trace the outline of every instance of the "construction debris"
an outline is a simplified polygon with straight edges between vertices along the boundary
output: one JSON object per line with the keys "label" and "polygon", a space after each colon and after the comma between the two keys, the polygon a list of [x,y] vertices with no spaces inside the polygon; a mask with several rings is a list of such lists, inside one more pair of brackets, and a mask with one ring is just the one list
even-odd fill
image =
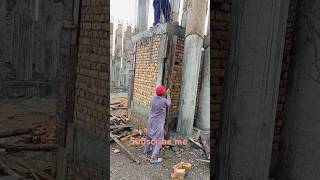
{"label": "construction debris", "polygon": [[[115,137],[121,141],[121,142],[124,141],[130,140],[129,139],[139,135],[143,135],[143,131],[137,129],[135,130],[131,129],[134,127],[130,124],[127,123],[129,123],[129,119],[126,114],[122,111],[118,111],[114,110],[110,112],[110,130],[114,137]],[[116,102],[112,102],[113,105],[122,104],[124,103]],[[110,141],[111,141],[115,140],[111,138]],[[122,98],[125,99],[121,101],[126,101],[126,99]]]}
{"label": "construction debris", "polygon": [[128,107],[127,98],[115,97],[117,98],[112,98],[111,102],[110,103],[110,110],[119,109],[127,109]]}
{"label": "construction debris", "polygon": [[202,145],[198,142],[197,142],[192,138],[189,137],[189,140],[200,148],[203,149],[204,149]]}
{"label": "construction debris", "polygon": [[18,159],[17,162],[18,163],[24,167],[30,170],[30,173],[36,174],[36,176],[40,176],[42,178],[46,180],[55,180],[55,179],[46,173],[42,171],[38,170],[33,167],[27,162],[21,159]]}
{"label": "construction debris", "polygon": [[140,161],[135,158],[135,156],[122,144],[110,131],[110,136],[123,150],[129,155],[132,160],[138,164],[140,164]]}
{"label": "construction debris", "polygon": [[0,143],[0,148],[3,148],[7,150],[5,151],[50,151],[58,149],[56,144],[16,144]]}
{"label": "construction debris", "polygon": [[13,136],[23,135],[26,134],[30,134],[32,130],[33,129],[26,128],[22,128],[24,129],[15,129],[11,130],[3,131],[0,132],[0,138],[5,138]]}
{"label": "construction debris", "polygon": [[33,126],[33,143],[42,144],[54,144],[56,143],[56,139],[55,134],[56,124],[54,120],[49,120],[51,121],[46,121],[34,123]]}
{"label": "construction debris", "polygon": [[8,155],[1,155],[0,158],[0,166],[1,170],[2,170],[11,177],[17,179],[28,179],[31,177],[36,180],[55,180],[55,179],[43,171],[36,169],[29,164],[31,163],[29,163],[23,159],[16,157]]}
{"label": "construction debris", "polygon": [[7,161],[5,161],[1,156],[0,158],[0,166],[1,170],[8,174],[9,175],[14,177],[18,179],[22,179],[22,177],[14,171],[8,166]]}
{"label": "construction debris", "polygon": [[210,160],[197,159],[194,159],[201,162],[211,163],[210,162]]}
{"label": "construction debris", "polygon": [[114,153],[120,153],[120,150],[118,149],[113,150]]}
{"label": "construction debris", "polygon": [[202,131],[200,136],[201,142],[203,146],[205,152],[208,159],[210,159],[210,142],[209,131]]}
{"label": "construction debris", "polygon": [[130,132],[130,134],[120,139],[120,141],[124,141],[128,140],[128,138],[136,136],[141,134],[142,133],[138,130],[137,130]]}
{"label": "construction debris", "polygon": [[191,171],[192,165],[190,163],[182,162],[179,163],[175,165],[171,168],[171,180],[184,180],[184,178],[186,174],[190,169]]}
{"label": "construction debris", "polygon": [[[194,137],[193,138],[189,137],[189,140],[198,147],[203,150],[206,155],[206,159],[210,159],[210,138],[209,131],[204,131],[198,128],[195,128],[194,126],[194,130],[196,130],[196,133]],[[198,142],[199,141],[201,142]]]}
{"label": "construction debris", "polygon": [[[57,146],[54,144],[34,144],[26,143],[27,142],[31,141],[31,135],[35,134],[32,129],[27,128],[24,128],[20,129],[16,129],[4,131],[0,132],[0,138],[10,138],[10,142],[1,142],[0,144],[0,148],[5,149],[5,151],[47,151],[56,150]],[[21,141],[24,142],[24,143],[20,143]],[[10,137],[14,137],[14,139],[13,139]],[[24,136],[22,137],[19,136]]]}

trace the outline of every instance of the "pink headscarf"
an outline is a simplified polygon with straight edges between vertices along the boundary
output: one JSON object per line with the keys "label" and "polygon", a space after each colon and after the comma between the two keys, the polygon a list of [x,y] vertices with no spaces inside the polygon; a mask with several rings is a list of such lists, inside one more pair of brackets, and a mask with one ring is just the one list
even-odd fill
{"label": "pink headscarf", "polygon": [[157,87],[156,89],[156,93],[159,97],[160,96],[164,95],[165,91],[166,91],[164,86],[161,85]]}

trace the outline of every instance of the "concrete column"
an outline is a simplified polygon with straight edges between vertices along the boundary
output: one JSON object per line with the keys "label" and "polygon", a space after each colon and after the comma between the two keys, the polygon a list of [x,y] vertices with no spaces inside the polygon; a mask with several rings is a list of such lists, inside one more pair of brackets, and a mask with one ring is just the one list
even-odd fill
{"label": "concrete column", "polygon": [[320,40],[319,31],[320,33],[320,26],[319,22],[320,16],[319,12],[320,2],[315,0],[299,0],[297,6],[296,37],[292,54],[292,58],[289,70],[289,80],[285,108],[282,135],[281,150],[279,158],[279,180],[318,180],[320,176],[320,101]]}
{"label": "concrete column", "polygon": [[184,135],[191,135],[193,129],[195,109],[197,92],[198,83],[200,66],[201,62],[201,58],[203,43],[204,30],[205,20],[207,9],[208,0],[190,0],[190,4],[188,11],[188,23],[186,29],[186,35],[184,49],[183,68],[181,86],[179,106],[179,113],[177,131]]}
{"label": "concrete column", "polygon": [[123,43],[122,45],[123,39],[123,25],[119,23],[118,26],[117,31],[116,29],[115,45],[114,56],[118,58],[124,57],[123,56],[122,50],[123,46]]}
{"label": "concrete column", "polygon": [[110,22],[110,55],[112,58],[113,50],[113,24],[114,23]]}
{"label": "concrete column", "polygon": [[115,83],[117,88],[120,88],[121,84],[120,81],[121,83],[121,71],[120,73],[121,69],[121,59],[116,59],[116,66],[115,79]]}
{"label": "concrete column", "polygon": [[148,22],[149,6],[149,0],[138,0],[138,13],[137,24],[137,28],[138,32],[140,32],[144,31],[148,29]]}
{"label": "concrete column", "polygon": [[269,180],[269,174],[277,103],[282,59],[283,55],[286,24],[288,12],[289,0],[266,1],[264,0],[238,0],[232,2],[232,30],[230,55],[227,64],[225,81],[223,110],[221,126],[219,132],[218,145],[216,161],[215,179],[224,180]]}
{"label": "concrete column", "polygon": [[172,0],[170,1],[171,9],[172,12],[171,13],[172,24],[179,24],[179,14],[180,4],[180,0]]}
{"label": "concrete column", "polygon": [[210,18],[208,18],[208,22],[207,34],[204,41],[204,47],[203,56],[204,54],[203,63],[202,74],[201,79],[202,77],[201,84],[201,88],[199,96],[199,113],[198,117],[196,121],[196,126],[204,130],[210,130],[210,23]]}
{"label": "concrete column", "polygon": [[37,21],[39,20],[39,0],[34,0],[34,20]]}
{"label": "concrete column", "polygon": [[181,25],[182,27],[186,27],[187,21],[187,16],[188,12],[187,14],[188,11],[187,10],[188,0],[183,0],[182,15]]}

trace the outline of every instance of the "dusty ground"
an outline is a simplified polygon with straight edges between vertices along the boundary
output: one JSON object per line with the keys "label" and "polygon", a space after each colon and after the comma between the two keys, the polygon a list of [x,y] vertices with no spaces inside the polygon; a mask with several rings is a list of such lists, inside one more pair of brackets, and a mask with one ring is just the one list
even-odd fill
{"label": "dusty ground", "polygon": [[[39,123],[51,123],[55,121],[55,110],[56,108],[54,99],[40,99],[34,98],[32,99],[0,99],[0,131],[4,131],[12,129],[22,128],[34,128],[34,124]],[[26,152],[8,153],[4,152],[5,155],[8,155],[26,160],[36,168],[43,170],[49,173],[54,165],[56,157],[55,152]],[[0,140],[2,142],[7,142],[16,137],[11,138],[4,138]],[[50,129],[44,129],[45,132]],[[18,170],[23,172],[23,169]],[[2,179],[1,174],[0,175],[0,179]],[[16,167],[10,167],[14,169]]]}
{"label": "dusty ground", "polygon": [[[202,162],[195,160],[203,158],[203,152],[189,143],[185,146],[175,146],[171,148],[163,148],[161,153],[161,157],[165,160],[159,164],[151,164],[147,158],[151,158],[149,154],[147,157],[143,155],[143,146],[130,146],[128,147],[131,153],[132,153],[142,162],[138,165],[130,159],[130,158],[121,148],[121,147],[114,142],[111,142],[110,151],[110,173],[111,179],[116,180],[155,180],[170,179],[170,173],[171,167],[178,163],[182,161],[187,162],[192,164],[192,168],[185,177],[185,180],[203,180],[210,179],[210,170],[209,163]],[[111,99],[114,97],[125,97],[126,93],[111,94]],[[115,153],[113,149],[119,149],[121,153]]]}

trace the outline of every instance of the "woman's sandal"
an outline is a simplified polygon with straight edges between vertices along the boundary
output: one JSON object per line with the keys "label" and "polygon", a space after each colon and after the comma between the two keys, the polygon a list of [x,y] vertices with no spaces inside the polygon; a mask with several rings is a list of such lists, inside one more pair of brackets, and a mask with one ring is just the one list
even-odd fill
{"label": "woman's sandal", "polygon": [[150,160],[150,163],[153,164],[157,164],[163,161],[163,159],[161,158],[156,159],[158,160]]}

